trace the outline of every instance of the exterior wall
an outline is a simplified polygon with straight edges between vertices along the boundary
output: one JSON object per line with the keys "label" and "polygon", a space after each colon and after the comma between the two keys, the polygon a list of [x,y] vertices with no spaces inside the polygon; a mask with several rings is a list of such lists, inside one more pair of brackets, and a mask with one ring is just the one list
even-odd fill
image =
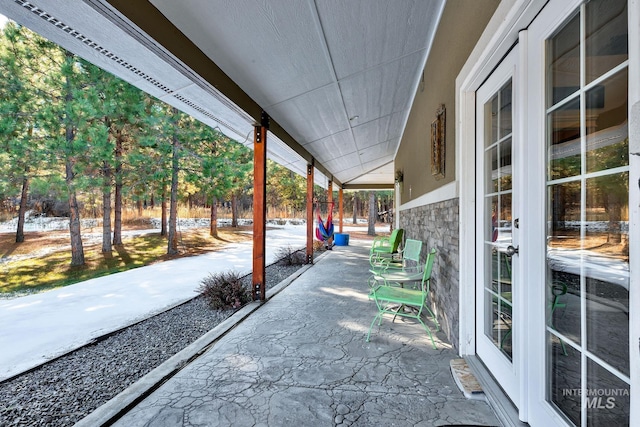
{"label": "exterior wall", "polygon": [[458,349],[459,311],[458,273],[459,267],[459,239],[458,234],[459,202],[456,198],[403,211],[400,220],[400,227],[404,229],[406,238],[421,240],[425,246],[423,253],[435,247],[437,251],[430,287],[430,304],[436,315],[447,338]]}
{"label": "exterior wall", "polygon": [[[499,0],[450,0],[446,4],[424,71],[424,81],[419,84],[395,160],[395,170],[403,171],[403,183],[400,199],[401,205],[456,180],[455,159],[456,120],[455,107],[455,80],[465,62],[499,3]],[[446,109],[446,147],[445,178],[437,180],[430,174],[430,125],[435,118],[436,110],[440,104],[444,104]]]}
{"label": "exterior wall", "polygon": [[[474,1],[450,0],[446,4],[429,57],[424,69],[424,81],[419,84],[395,160],[394,168],[403,172],[403,183],[399,186],[399,227],[404,228],[406,237],[422,240],[428,248],[435,247],[438,251],[431,282],[431,303],[446,336],[455,348],[459,348],[459,218],[459,200],[456,193],[456,106],[456,79],[485,28],[500,2],[499,0],[478,0]],[[430,171],[430,127],[440,104],[444,104],[446,109],[445,139],[446,143],[445,176],[437,181]]]}

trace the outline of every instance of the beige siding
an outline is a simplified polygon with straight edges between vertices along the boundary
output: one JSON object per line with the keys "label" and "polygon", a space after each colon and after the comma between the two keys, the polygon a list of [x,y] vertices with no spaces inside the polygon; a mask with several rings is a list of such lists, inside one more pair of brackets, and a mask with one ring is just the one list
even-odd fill
{"label": "beige siding", "polygon": [[[419,84],[395,162],[395,169],[404,171],[404,183],[402,187],[401,203],[405,203],[455,180],[455,80],[458,74],[500,1],[496,0],[448,0],[424,72],[424,83]],[[431,175],[430,160],[430,124],[435,118],[436,110],[441,103],[446,105],[446,155],[445,178],[438,180]]]}

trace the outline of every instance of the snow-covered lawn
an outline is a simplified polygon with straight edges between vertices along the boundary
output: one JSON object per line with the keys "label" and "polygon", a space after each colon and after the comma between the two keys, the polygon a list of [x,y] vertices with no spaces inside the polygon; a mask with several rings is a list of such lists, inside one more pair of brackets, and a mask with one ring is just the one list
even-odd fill
{"label": "snow-covered lawn", "polygon": [[[118,329],[183,302],[195,296],[201,279],[211,273],[234,270],[246,275],[252,269],[252,242],[231,243],[222,251],[213,252],[198,256],[177,259],[98,278],[61,288],[9,300],[0,300],[0,380],[28,369],[54,357],[86,344],[96,337]],[[267,230],[266,239],[266,264],[275,262],[278,250],[283,247],[303,248],[305,244],[306,227],[288,225]]]}

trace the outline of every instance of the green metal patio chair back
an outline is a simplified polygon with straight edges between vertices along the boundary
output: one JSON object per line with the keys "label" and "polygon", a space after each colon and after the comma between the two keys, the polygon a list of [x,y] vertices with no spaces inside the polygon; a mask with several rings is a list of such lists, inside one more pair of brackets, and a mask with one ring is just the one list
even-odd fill
{"label": "green metal patio chair back", "polygon": [[403,239],[404,233],[403,229],[399,228],[392,231],[389,237],[381,237],[374,239],[371,249],[370,254],[370,260],[386,255],[392,255],[398,253],[399,247]]}
{"label": "green metal patio chair back", "polygon": [[406,263],[409,261],[414,262],[416,267],[419,265],[423,242],[419,240],[411,239],[407,239],[404,246],[402,254],[403,256],[403,266],[405,267],[410,266]]}
{"label": "green metal patio chair back", "polygon": [[404,231],[403,229],[394,229],[392,232],[390,237],[391,253],[395,253],[398,252],[401,241],[402,243]]}
{"label": "green metal patio chair back", "polygon": [[[427,304],[427,300],[430,287],[430,282],[436,251],[435,249],[431,249],[427,255],[424,268],[422,275],[417,277],[420,282],[419,289],[411,289],[402,287],[405,283],[398,283],[394,285],[386,280],[384,284],[378,284],[372,288],[370,295],[374,300],[378,309],[378,313],[372,321],[365,341],[369,342],[372,328],[376,322],[380,325],[384,314],[394,314],[394,319],[398,316],[413,318],[417,320],[428,334],[434,348],[436,347],[432,333],[422,319],[422,313],[425,309],[432,319],[436,326],[436,332],[440,327],[436,317]],[[409,308],[408,312],[404,308]]]}
{"label": "green metal patio chair back", "polygon": [[419,272],[422,266],[420,260],[423,242],[415,239],[406,239],[402,252],[402,260],[396,260],[390,257],[380,258],[370,258],[371,267],[369,271],[371,275],[368,280],[369,287],[373,287],[379,281],[385,281],[384,275],[388,273],[396,273],[400,272],[405,273],[415,274]]}
{"label": "green metal patio chair back", "polygon": [[436,253],[436,249],[432,248],[427,255],[423,275],[422,285],[423,291],[428,294],[430,285],[430,280],[431,276]]}

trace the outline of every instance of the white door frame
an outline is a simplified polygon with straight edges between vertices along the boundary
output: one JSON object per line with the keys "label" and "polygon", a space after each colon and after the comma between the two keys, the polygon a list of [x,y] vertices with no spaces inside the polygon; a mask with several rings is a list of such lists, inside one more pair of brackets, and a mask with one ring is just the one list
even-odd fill
{"label": "white door frame", "polygon": [[[484,140],[484,126],[485,112],[483,107],[507,82],[512,81],[512,204],[512,219],[520,218],[521,209],[520,202],[522,197],[521,160],[521,115],[518,107],[521,102],[519,68],[519,45],[516,45],[478,90],[476,94],[476,129],[477,141],[483,141],[476,144],[476,181],[478,197],[476,223],[476,302],[476,350],[501,386],[513,401],[521,402],[520,374],[523,370],[522,345],[525,341],[521,339],[521,329],[525,319],[526,304],[523,304],[521,268],[519,268],[520,258],[517,254],[512,257],[512,280],[513,284],[512,313],[512,361],[508,362],[505,355],[485,335],[486,312],[484,307],[486,303],[484,290],[487,277],[485,255],[485,225],[487,221],[484,205],[484,190],[486,168],[491,166],[485,164],[484,148],[487,144]],[[512,246],[517,247],[519,243],[519,230],[515,225],[512,229]]]}
{"label": "white door frame", "polygon": [[[640,0],[629,0],[628,4],[629,16],[629,75],[634,77],[629,79],[629,135],[630,163],[630,180],[629,221],[630,225],[629,236],[630,241],[640,242],[640,82],[638,78],[640,74]],[[630,348],[631,408],[631,424],[640,425],[640,363],[640,275],[637,271],[640,267],[640,245],[630,246],[630,261],[634,259],[635,263],[630,262],[630,308],[634,308],[630,312]]]}
{"label": "white door frame", "polygon": [[[527,237],[528,255],[526,259],[527,266],[523,266],[529,273],[534,272],[539,283],[546,283],[546,241],[539,236],[547,236],[545,221],[546,215],[546,173],[545,169],[546,161],[546,120],[544,113],[540,115],[539,111],[544,111],[546,97],[544,82],[540,77],[545,75],[546,58],[543,44],[532,41],[525,48],[528,64],[529,77],[526,91],[529,97],[529,120],[527,131],[529,140],[541,142],[528,152],[528,170],[523,171],[536,186],[531,190],[528,208],[532,219],[528,224]],[[533,425],[567,425],[566,421],[547,402],[547,377],[545,352],[546,343],[546,301],[545,286],[540,286],[536,289],[531,289],[528,296],[531,305],[527,321],[531,325],[542,325],[543,327],[529,329],[529,336],[531,352],[527,365],[528,376],[535,379],[528,384],[529,397],[534,403],[529,406],[528,421]],[[569,15],[578,9],[583,0],[563,0],[555,2],[556,12],[551,20],[543,23],[548,33],[542,35],[542,40],[549,38],[565,21]],[[533,37],[530,30],[528,37]]]}

